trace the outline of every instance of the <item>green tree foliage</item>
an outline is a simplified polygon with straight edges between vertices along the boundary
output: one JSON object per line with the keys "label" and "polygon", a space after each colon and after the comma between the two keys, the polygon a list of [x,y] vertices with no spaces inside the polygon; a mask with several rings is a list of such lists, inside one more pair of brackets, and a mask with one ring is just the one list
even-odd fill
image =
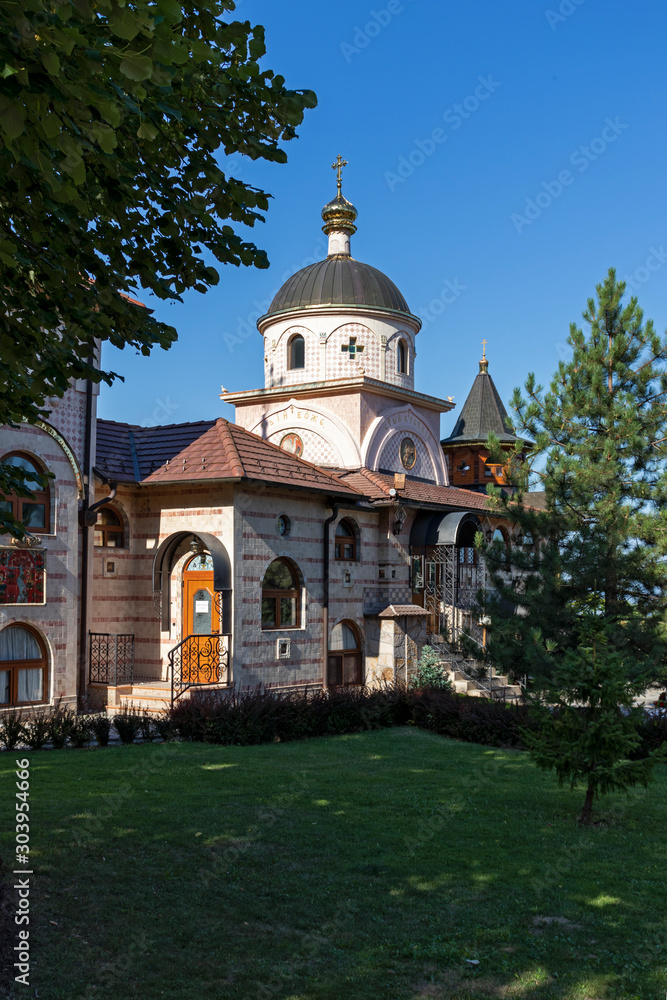
{"label": "green tree foliage", "polygon": [[524,731],[525,744],[539,767],[556,772],[560,784],[569,783],[572,788],[584,784],[586,792],[580,823],[590,825],[594,800],[598,795],[616,791],[625,791],[637,784],[647,785],[655,762],[666,759],[667,745],[642,757],[636,756],[641,741],[637,729],[644,713],[633,705],[635,697],[643,690],[642,680],[628,680],[632,673],[631,654],[620,652],[609,645],[605,632],[604,619],[584,615],[581,619],[578,648],[571,648],[561,657],[557,648],[553,648],[554,667],[542,691],[543,703],[535,702],[534,711],[541,724],[537,731]]}
{"label": "green tree foliage", "polygon": [[445,689],[452,687],[446,673],[446,668],[442,660],[442,654],[429,645],[425,645],[422,649],[421,654],[416,666],[409,679],[409,688],[415,690],[430,687]]}
{"label": "green tree foliage", "polygon": [[73,377],[112,382],[114,373],[98,371],[93,362],[98,343],[108,341],[118,348],[128,345],[147,355],[155,344],[167,349],[177,332],[131,301],[141,288],[162,299],[180,300],[186,289],[205,291],[219,280],[212,262],[268,267],[265,253],[238,235],[232,224],[253,226],[267,207],[269,195],[226,174],[220,155],[236,153],[282,163],[287,158],[280,142],[293,138],[307,108],[317,103],[312,92],[287,90],[284,79],[259,65],[265,53],[264,29],[228,17],[235,4],[229,0],[211,0],[204,4],[166,0],[64,0],[0,0],[0,263],[3,273],[0,320],[0,423],[39,419],[47,397],[63,395]]}
{"label": "green tree foliage", "polygon": [[[584,313],[587,333],[572,323],[568,342],[573,352],[570,360],[561,362],[546,392],[530,373],[523,392],[516,388],[512,403],[517,428],[536,443],[526,462],[510,461],[507,467],[514,494],[490,487],[496,506],[516,522],[512,545],[482,544],[493,587],[493,596],[484,600],[484,612],[492,617],[487,650],[489,660],[514,676],[527,675],[536,700],[562,703],[558,693],[562,685],[563,703],[578,702],[586,711],[577,717],[593,760],[599,706],[624,705],[652,679],[664,676],[667,593],[667,372],[667,343],[644,318],[635,298],[623,304],[624,287],[611,269]],[[585,671],[591,660],[589,633],[604,643],[590,688],[575,688],[577,670]],[[526,487],[536,477],[544,494],[544,509],[537,509]],[[572,755],[585,757],[572,731]],[[619,736],[617,760],[619,768],[624,757],[623,741]],[[605,791],[605,778],[593,783],[596,791]],[[499,455],[498,442],[489,441],[494,456]],[[607,753],[606,774],[615,766]],[[569,774],[583,774],[568,762]],[[564,754],[568,739],[559,743]]]}

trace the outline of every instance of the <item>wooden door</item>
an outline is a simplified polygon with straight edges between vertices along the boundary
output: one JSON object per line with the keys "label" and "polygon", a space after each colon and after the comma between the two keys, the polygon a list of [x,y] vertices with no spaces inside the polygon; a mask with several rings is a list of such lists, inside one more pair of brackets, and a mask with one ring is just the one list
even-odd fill
{"label": "wooden door", "polygon": [[191,638],[186,654],[187,661],[183,666],[183,677],[190,683],[202,683],[211,681],[216,658],[219,658],[219,644],[210,637],[219,635],[220,621],[213,584],[213,569],[209,568],[210,557],[195,556],[188,565],[183,575],[183,620],[182,639]]}

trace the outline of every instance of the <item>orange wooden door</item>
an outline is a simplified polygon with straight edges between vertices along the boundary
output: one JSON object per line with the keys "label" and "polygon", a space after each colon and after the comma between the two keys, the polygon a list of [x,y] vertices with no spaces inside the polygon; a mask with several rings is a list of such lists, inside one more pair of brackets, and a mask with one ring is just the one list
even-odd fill
{"label": "orange wooden door", "polygon": [[214,655],[215,645],[211,643],[211,636],[219,634],[220,622],[213,585],[213,569],[209,569],[210,557],[196,556],[191,560],[183,574],[183,621],[182,638],[194,637],[188,645],[187,660],[183,665],[183,677],[190,683],[202,683],[211,680],[211,659]]}

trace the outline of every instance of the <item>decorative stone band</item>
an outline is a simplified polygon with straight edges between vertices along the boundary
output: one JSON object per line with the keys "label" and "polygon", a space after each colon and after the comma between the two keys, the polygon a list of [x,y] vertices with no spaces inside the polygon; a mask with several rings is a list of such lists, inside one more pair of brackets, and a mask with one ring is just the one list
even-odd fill
{"label": "decorative stone band", "polygon": [[[69,461],[73,471],[77,485],[78,495],[79,499],[83,499],[84,494],[82,476],[73,452],[66,440],[53,426],[44,421],[39,420],[33,425],[42,430],[56,440],[62,449]],[[23,418],[23,423],[28,423],[27,419]]]}

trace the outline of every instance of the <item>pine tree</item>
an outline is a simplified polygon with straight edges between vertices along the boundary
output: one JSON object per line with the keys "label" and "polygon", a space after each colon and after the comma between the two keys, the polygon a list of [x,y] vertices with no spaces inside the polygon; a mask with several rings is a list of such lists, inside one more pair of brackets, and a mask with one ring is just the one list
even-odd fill
{"label": "pine tree", "polygon": [[[604,728],[597,725],[594,705],[627,705],[651,680],[664,677],[666,652],[667,556],[667,341],[657,335],[651,321],[646,322],[635,298],[623,305],[625,286],[611,269],[584,313],[587,335],[573,323],[570,328],[571,360],[561,361],[547,391],[529,374],[524,393],[516,388],[512,402],[516,427],[536,443],[525,462],[509,461],[507,472],[514,494],[489,487],[497,506],[515,521],[517,544],[502,552],[497,544],[482,544],[495,595],[485,600],[483,612],[492,619],[487,650],[489,660],[515,676],[527,675],[534,700],[563,706],[575,701],[584,712],[565,717],[583,727],[581,740],[553,742],[553,723],[542,732],[552,749],[534,752],[543,766],[549,758],[560,777],[580,781],[594,756],[597,732],[608,772],[629,773],[626,724],[618,728],[618,738],[602,748]],[[539,509],[527,489],[532,476],[540,480],[545,509]],[[621,785],[604,780],[588,782],[587,798]],[[596,648],[596,682],[587,688],[583,681]],[[489,441],[494,456],[499,454],[497,442]],[[581,671],[582,688],[576,689],[577,671]]]}

